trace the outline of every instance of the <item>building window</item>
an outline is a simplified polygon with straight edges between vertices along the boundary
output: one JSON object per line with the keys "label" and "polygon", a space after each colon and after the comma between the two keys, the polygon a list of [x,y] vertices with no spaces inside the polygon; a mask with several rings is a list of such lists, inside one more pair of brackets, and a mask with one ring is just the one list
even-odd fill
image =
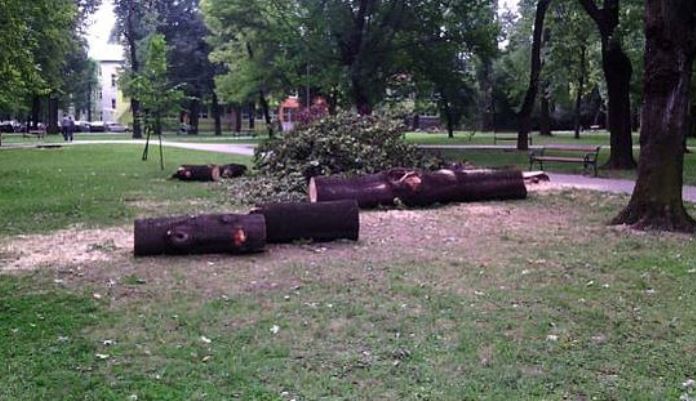
{"label": "building window", "polygon": [[100,101],[103,97],[103,94],[100,90],[99,95],[99,96]]}
{"label": "building window", "polygon": [[116,109],[116,99],[111,99],[111,103],[112,109]]}
{"label": "building window", "polygon": [[117,78],[116,74],[111,74],[111,85],[112,87],[116,87],[117,83]]}

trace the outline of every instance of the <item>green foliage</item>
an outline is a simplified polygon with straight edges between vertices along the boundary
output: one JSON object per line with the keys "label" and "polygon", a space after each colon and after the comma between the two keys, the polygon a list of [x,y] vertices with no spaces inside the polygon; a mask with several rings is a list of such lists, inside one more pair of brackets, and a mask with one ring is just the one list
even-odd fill
{"label": "green foliage", "polygon": [[257,148],[255,158],[255,167],[262,179],[257,185],[251,185],[232,183],[234,189],[243,193],[252,202],[295,199],[305,197],[307,180],[311,177],[320,175],[372,173],[395,167],[430,167],[436,164],[436,160],[428,158],[414,146],[405,142],[403,135],[406,129],[401,121],[380,115],[360,116],[350,113],[345,112],[332,116],[327,116],[296,129],[282,138],[264,142]]}
{"label": "green foliage", "polygon": [[164,36],[158,33],[150,35],[147,41],[146,51],[143,68],[136,73],[125,74],[120,78],[125,93],[140,100],[145,116],[145,126],[159,134],[162,128],[162,117],[176,108],[183,97],[183,92],[175,85],[169,82],[167,75],[167,46]]}

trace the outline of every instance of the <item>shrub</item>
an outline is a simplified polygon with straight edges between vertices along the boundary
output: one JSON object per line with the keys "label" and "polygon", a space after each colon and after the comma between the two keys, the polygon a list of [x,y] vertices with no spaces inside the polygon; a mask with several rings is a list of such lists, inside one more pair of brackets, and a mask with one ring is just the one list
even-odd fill
{"label": "shrub", "polygon": [[265,142],[256,149],[255,166],[258,174],[264,177],[263,185],[259,185],[260,192],[253,188],[250,196],[255,202],[293,198],[297,196],[290,193],[306,195],[306,186],[309,178],[320,175],[373,173],[395,167],[412,167],[429,168],[437,165],[436,161],[428,159],[419,149],[403,140],[403,134],[406,128],[403,122],[379,115],[362,116],[344,112],[331,116],[327,116],[298,126],[294,131],[286,133],[283,137]]}

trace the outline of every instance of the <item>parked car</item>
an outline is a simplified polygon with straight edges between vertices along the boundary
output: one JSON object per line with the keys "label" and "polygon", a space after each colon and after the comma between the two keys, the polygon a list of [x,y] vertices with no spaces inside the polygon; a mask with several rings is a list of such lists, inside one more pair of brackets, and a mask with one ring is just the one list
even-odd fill
{"label": "parked car", "polygon": [[125,132],[129,130],[128,127],[122,124],[115,122],[107,122],[105,123],[106,131],[115,132]]}
{"label": "parked car", "polygon": [[93,121],[89,123],[90,131],[91,132],[105,132],[106,128],[105,122],[101,121]]}
{"label": "parked car", "polygon": [[75,132],[90,132],[90,124],[88,121],[76,120],[74,123]]}
{"label": "parked car", "polygon": [[0,133],[12,133],[17,132],[15,129],[15,122],[13,121],[4,121],[0,122]]}

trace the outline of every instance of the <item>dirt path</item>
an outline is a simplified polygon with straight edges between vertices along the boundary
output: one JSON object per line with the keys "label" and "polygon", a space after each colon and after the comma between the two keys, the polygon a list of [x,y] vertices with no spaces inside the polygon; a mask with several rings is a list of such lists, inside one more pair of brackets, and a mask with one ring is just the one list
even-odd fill
{"label": "dirt path", "polygon": [[[552,185],[564,188],[572,188],[598,191],[614,193],[632,194],[636,181],[623,179],[598,178],[579,175],[568,174],[548,173]],[[683,186],[683,200],[696,203],[696,186]]]}

